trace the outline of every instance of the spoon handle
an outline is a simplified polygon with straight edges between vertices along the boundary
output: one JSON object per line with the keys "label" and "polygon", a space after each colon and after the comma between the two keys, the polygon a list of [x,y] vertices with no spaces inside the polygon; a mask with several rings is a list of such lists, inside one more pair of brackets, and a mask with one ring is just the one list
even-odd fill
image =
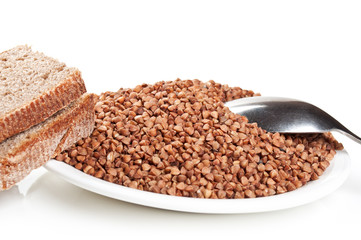
{"label": "spoon handle", "polygon": [[358,143],[361,144],[361,138],[349,130],[345,127],[341,128],[343,129],[337,129],[339,132],[345,135],[353,140]]}

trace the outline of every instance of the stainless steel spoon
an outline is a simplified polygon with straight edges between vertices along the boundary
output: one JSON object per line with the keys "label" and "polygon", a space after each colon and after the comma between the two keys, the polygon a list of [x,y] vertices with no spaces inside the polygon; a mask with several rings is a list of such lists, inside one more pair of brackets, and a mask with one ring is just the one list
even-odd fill
{"label": "stainless steel spoon", "polygon": [[301,101],[295,99],[275,97],[260,97],[243,98],[227,102],[225,105],[233,112],[245,116],[249,119],[249,122],[257,122],[257,125],[270,132],[293,133],[319,133],[333,131],[337,131],[349,137],[361,145],[361,138],[354,134],[326,112],[315,106],[309,103]]}

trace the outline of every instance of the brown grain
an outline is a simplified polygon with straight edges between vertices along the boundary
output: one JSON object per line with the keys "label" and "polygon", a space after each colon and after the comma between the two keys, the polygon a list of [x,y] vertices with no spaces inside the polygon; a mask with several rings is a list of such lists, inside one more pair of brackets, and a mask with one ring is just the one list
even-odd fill
{"label": "brown grain", "polygon": [[233,113],[222,103],[238,98],[255,96],[254,92],[219,84],[212,81],[205,83],[198,80],[178,80],[171,82],[160,82],[153,85],[144,84],[131,89],[121,89],[117,92],[106,92],[100,96],[100,101],[96,104],[95,111],[97,117],[95,129],[91,136],[80,141],[69,149],[58,155],[57,160],[65,162],[89,174],[110,182],[141,190],[178,196],[201,198],[249,198],[269,196],[295,190],[310,181],[318,179],[328,167],[338,148],[342,150],[342,145],[336,141],[330,133],[306,135],[288,135],[268,132],[258,127],[256,123],[249,123],[245,117]]}

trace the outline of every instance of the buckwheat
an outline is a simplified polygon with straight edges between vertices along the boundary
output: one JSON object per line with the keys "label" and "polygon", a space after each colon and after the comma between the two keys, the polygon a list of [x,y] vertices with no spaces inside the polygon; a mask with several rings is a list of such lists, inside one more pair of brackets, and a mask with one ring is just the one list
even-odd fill
{"label": "buckwheat", "polygon": [[90,137],[81,140],[56,157],[58,161],[63,161],[86,173],[110,182],[141,190],[178,196],[201,198],[249,198],[269,196],[295,190],[310,181],[318,179],[328,167],[337,150],[342,149],[342,145],[336,141],[330,133],[305,135],[288,135],[277,133],[270,133],[258,127],[256,123],[249,123],[247,118],[233,113],[222,103],[239,98],[257,96],[251,91],[247,91],[237,87],[233,88],[210,81],[206,83],[196,80],[177,80],[172,82],[159,82],[153,85],[143,84],[131,89],[121,89],[117,92],[106,92],[100,95],[100,99],[95,108],[96,119],[94,131]]}

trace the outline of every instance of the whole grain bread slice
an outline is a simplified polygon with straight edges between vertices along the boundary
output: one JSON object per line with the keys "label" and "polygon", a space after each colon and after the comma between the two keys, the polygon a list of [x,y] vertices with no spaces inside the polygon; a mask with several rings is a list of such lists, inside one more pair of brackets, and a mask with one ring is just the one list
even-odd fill
{"label": "whole grain bread slice", "polygon": [[97,96],[93,94],[86,93],[78,99],[43,122],[0,143],[0,191],[10,188],[29,174],[33,170],[45,164],[51,157],[69,147],[77,141],[90,135],[93,130],[95,118],[94,113],[94,107]]}
{"label": "whole grain bread slice", "polygon": [[7,51],[0,53],[0,142],[37,124],[43,121],[81,96],[86,90],[85,86],[80,73],[76,68],[69,68],[65,64],[58,61],[39,52],[33,52],[29,46],[18,46]]}

